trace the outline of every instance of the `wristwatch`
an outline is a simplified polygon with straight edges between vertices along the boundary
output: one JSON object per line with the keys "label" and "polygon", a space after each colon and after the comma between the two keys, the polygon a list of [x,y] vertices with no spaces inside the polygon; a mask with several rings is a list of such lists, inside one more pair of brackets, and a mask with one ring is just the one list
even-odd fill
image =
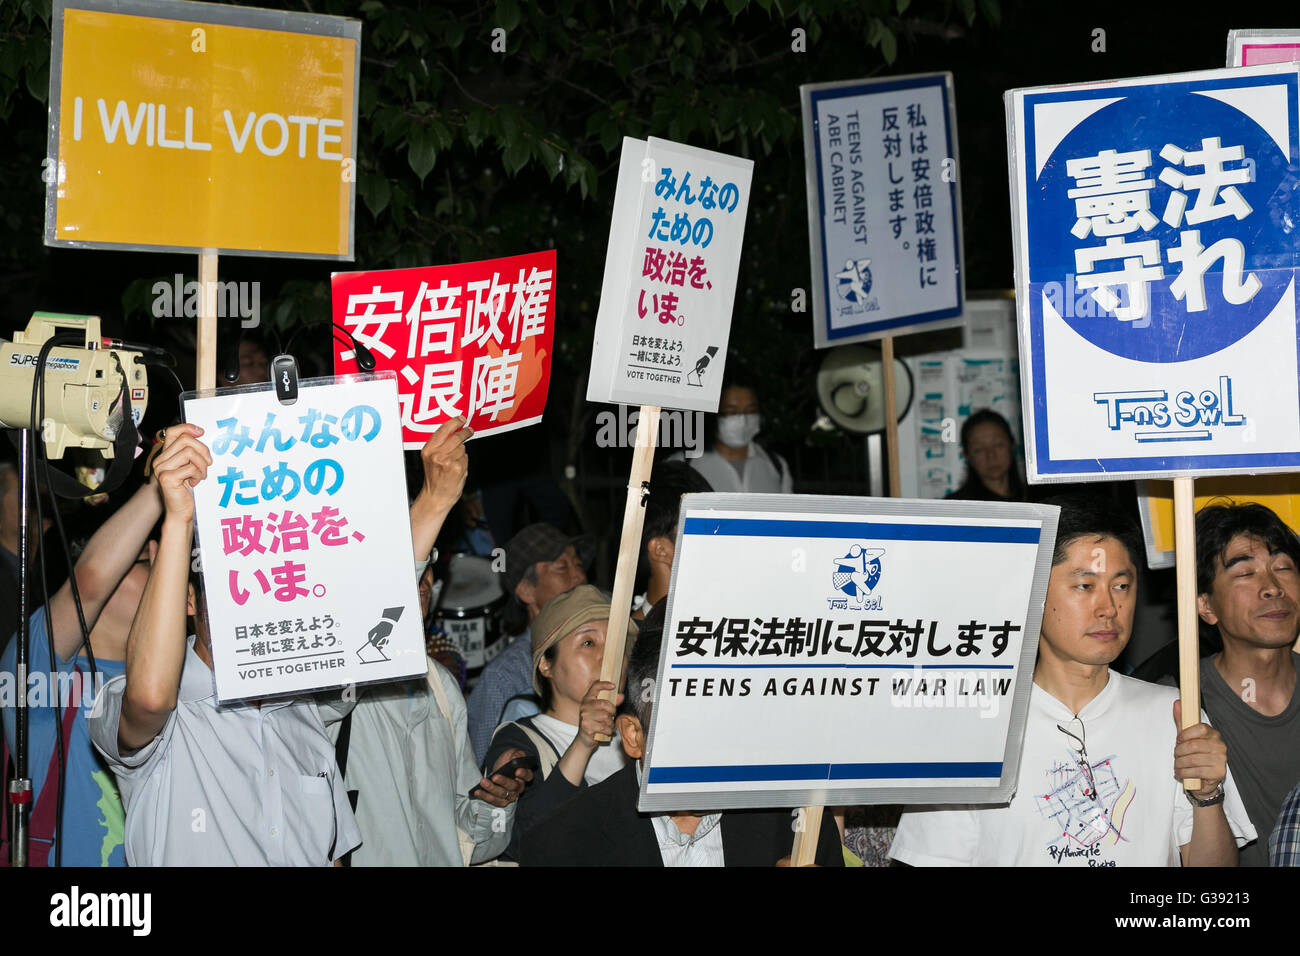
{"label": "wristwatch", "polygon": [[1206,799],[1201,799],[1197,797],[1190,791],[1185,791],[1188,798],[1193,805],[1197,807],[1208,807],[1218,805],[1223,803],[1225,796],[1225,791],[1222,782],[1217,787],[1215,793]]}

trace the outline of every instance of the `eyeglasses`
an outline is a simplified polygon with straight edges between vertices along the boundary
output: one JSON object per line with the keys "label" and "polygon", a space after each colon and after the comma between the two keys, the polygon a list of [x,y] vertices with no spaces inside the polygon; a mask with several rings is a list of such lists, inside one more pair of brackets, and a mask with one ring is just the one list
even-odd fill
{"label": "eyeglasses", "polygon": [[1097,787],[1086,749],[1084,724],[1077,715],[1065,726],[1057,725],[1058,729],[1067,736],[1067,743],[1074,754],[1087,784],[1085,795],[1095,802],[1098,798]]}

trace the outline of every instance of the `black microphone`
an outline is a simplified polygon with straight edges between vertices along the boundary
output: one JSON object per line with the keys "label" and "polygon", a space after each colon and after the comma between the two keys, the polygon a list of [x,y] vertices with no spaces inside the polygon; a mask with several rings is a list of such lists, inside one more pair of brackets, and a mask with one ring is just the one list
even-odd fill
{"label": "black microphone", "polygon": [[242,322],[241,330],[238,336],[226,353],[223,365],[223,376],[228,383],[235,383],[239,378],[241,373],[240,352],[240,347],[242,343]]}
{"label": "black microphone", "polygon": [[373,372],[376,366],[376,360],[372,352],[365,346],[359,343],[355,337],[345,328],[337,323],[332,323],[333,327],[344,335],[351,343],[355,354],[358,367],[365,373]]}

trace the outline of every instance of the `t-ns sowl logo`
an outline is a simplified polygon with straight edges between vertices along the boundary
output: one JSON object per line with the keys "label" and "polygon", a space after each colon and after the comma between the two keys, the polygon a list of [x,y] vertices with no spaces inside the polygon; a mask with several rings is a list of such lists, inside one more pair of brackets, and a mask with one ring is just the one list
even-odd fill
{"label": "t-ns sowl logo", "polygon": [[1132,437],[1139,443],[1207,441],[1213,437],[1212,427],[1244,426],[1247,418],[1234,407],[1231,377],[1225,375],[1219,377],[1217,389],[1208,388],[1177,391],[1171,401],[1169,389],[1138,388],[1094,393],[1094,402],[1105,409],[1108,427],[1113,431],[1132,431]]}
{"label": "t-ns sowl logo", "polygon": [[864,610],[883,610],[883,597],[872,593],[879,582],[883,571],[882,561],[886,550],[879,548],[871,548],[855,544],[849,550],[847,554],[835,560],[831,583],[839,593],[827,600],[831,609]]}

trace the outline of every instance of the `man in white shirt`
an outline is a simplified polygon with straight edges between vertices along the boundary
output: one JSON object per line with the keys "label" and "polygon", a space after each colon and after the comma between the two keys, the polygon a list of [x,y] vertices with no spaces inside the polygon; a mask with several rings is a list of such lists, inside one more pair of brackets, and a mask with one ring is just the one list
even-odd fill
{"label": "man in white shirt", "polygon": [[[299,699],[221,706],[215,700],[210,642],[203,609],[188,597],[194,515],[192,487],[205,477],[212,460],[196,425],[170,425],[153,470],[163,499],[164,517],[157,554],[128,637],[125,674],[104,685],[87,720],[91,739],[116,774],[126,812],[126,859],[130,866],[270,865],[274,866],[329,865],[360,843],[360,835],[338,773],[332,747],[312,701]],[[186,611],[194,616],[196,635],[186,638]]]}
{"label": "man in white shirt", "polygon": [[[1220,734],[1203,722],[1179,732],[1180,707],[1176,690],[1128,678],[1108,670],[1131,636],[1135,605],[1137,537],[1130,520],[1089,498],[1051,501],[1062,506],[1026,726],[1016,794],[1007,805],[908,809],[901,819],[890,856],[906,864],[921,865],[1235,866],[1238,847],[1257,837],[1227,770],[1227,751]],[[1182,779],[1200,779],[1200,790],[1184,793]]]}
{"label": "man in white shirt", "polygon": [[[519,769],[517,778],[492,780],[480,776],[467,733],[466,707],[456,680],[443,666],[430,660],[426,677],[320,694],[316,700],[328,734],[336,746],[346,725],[348,741],[336,751],[347,791],[357,791],[355,811],[363,843],[347,862],[354,866],[457,866],[488,861],[507,849],[518,795],[532,773]],[[461,417],[444,422],[430,437],[420,453],[425,481],[410,510],[416,577],[421,575],[442,524],[461,494],[469,469],[464,443],[472,433]],[[502,764],[524,753],[512,749],[497,759]]]}

